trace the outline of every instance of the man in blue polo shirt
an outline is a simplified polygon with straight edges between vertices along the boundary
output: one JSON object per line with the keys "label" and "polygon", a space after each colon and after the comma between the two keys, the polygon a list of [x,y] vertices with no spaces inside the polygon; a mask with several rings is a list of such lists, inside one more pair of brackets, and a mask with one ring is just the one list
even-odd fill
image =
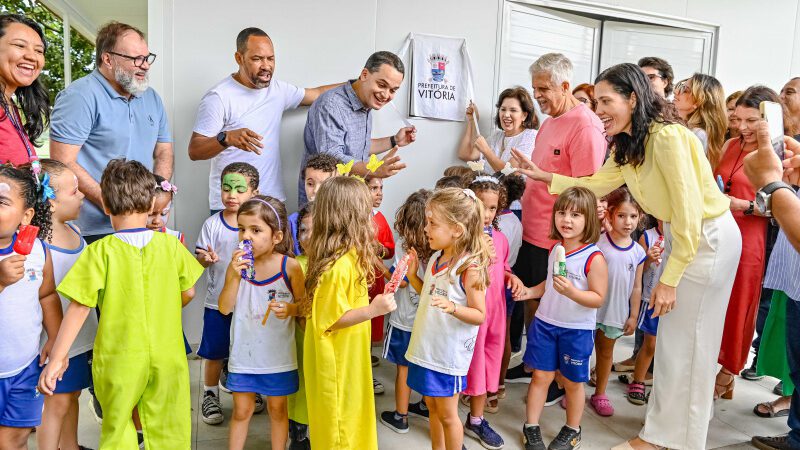
{"label": "man in blue polo shirt", "polygon": [[157,174],[169,179],[173,170],[173,156],[172,139],[162,101],[158,94],[148,86],[148,71],[156,56],[151,53],[141,31],[127,24],[112,22],[103,27],[98,33],[96,44],[96,70],[71,84],[57,96],[51,119],[50,144],[51,156],[67,165],[78,177],[79,188],[88,201],[83,203],[80,217],[77,223],[89,244],[113,231],[109,219],[102,210],[99,181],[104,168],[111,159],[122,158],[139,161]]}

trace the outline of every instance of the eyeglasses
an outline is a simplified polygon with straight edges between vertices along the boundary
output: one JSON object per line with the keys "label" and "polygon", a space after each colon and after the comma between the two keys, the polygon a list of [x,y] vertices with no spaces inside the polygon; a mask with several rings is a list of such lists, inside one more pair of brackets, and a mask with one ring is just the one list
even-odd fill
{"label": "eyeglasses", "polygon": [[577,97],[577,100],[582,103],[586,104],[589,103],[589,99],[588,99],[584,97]]}
{"label": "eyeglasses", "polygon": [[132,60],[136,67],[141,67],[146,61],[149,66],[153,64],[156,58],[157,54],[149,53],[148,55],[132,56],[114,52],[108,51],[109,54],[115,55],[127,59]]}
{"label": "eyeglasses", "polygon": [[680,82],[676,85],[674,90],[675,94],[679,94],[690,91],[691,90],[691,86],[687,85],[689,84],[685,82]]}
{"label": "eyeglasses", "polygon": [[661,75],[659,74],[650,73],[652,74],[647,74],[648,79],[652,81],[656,79],[661,79],[665,78]]}

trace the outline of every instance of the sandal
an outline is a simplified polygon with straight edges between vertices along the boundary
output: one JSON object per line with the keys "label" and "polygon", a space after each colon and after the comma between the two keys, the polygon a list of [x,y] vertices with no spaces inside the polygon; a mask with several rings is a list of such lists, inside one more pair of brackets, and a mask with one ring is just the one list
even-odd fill
{"label": "sandal", "polygon": [[485,413],[495,414],[499,411],[499,404],[498,397],[497,393],[487,393],[487,400],[484,409]]}
{"label": "sandal", "polygon": [[647,403],[648,397],[645,393],[645,384],[641,382],[634,381],[628,384],[627,397],[628,401],[633,404],[638,405],[643,405]]}
{"label": "sandal", "polygon": [[715,381],[714,394],[713,399],[722,399],[729,400],[733,399],[734,387],[735,383],[735,379],[734,375],[730,374],[730,380],[728,383],[722,384]]}
{"label": "sandal", "polygon": [[590,378],[588,382],[588,385],[592,387],[596,387],[596,381],[597,377],[596,372],[596,367],[592,367],[591,371],[590,372]]}
{"label": "sandal", "polygon": [[[784,409],[776,410],[776,405],[775,401],[771,402],[766,402],[760,403],[755,406],[753,410],[754,414],[758,416],[763,418],[767,418],[784,417],[789,415],[789,407]],[[766,412],[762,411],[762,408],[767,411]]]}
{"label": "sandal", "polygon": [[460,399],[461,404],[467,407],[471,407],[470,398],[472,398],[468,395],[461,394]]}
{"label": "sandal", "polygon": [[[628,373],[630,374],[622,374],[618,376],[618,380],[622,383],[628,385],[634,382],[633,373]],[[651,378],[645,378],[644,382],[642,383],[646,386],[652,386],[653,382],[652,374],[647,373],[649,374],[647,375],[651,375]]]}
{"label": "sandal", "polygon": [[498,390],[497,395],[498,399],[505,399],[506,397],[506,388],[504,384],[502,384],[498,386]]}

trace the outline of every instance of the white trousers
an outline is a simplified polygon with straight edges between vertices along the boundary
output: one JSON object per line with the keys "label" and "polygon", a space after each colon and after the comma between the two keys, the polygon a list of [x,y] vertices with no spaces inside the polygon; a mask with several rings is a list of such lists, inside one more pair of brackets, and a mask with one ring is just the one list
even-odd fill
{"label": "white trousers", "polygon": [[[704,220],[697,253],[677,286],[677,301],[673,310],[660,319],[656,346],[653,388],[648,404],[645,424],[639,436],[650,443],[672,449],[700,450],[705,448],[708,428],[713,406],[713,395],[718,359],[727,307],[741,253],[741,233],[729,211],[717,218]],[[672,238],[669,224],[665,223],[665,252],[671,252]]]}

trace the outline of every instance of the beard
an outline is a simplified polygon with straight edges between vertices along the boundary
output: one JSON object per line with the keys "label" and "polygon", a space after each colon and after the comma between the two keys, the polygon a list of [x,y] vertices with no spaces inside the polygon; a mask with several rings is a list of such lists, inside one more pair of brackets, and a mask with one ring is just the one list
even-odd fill
{"label": "beard", "polygon": [[139,71],[139,69],[131,72],[126,71],[118,66],[114,68],[114,77],[117,83],[119,83],[123,90],[132,95],[137,95],[146,91],[149,86],[149,73],[145,72],[144,79],[140,81],[135,77],[135,73]]}
{"label": "beard", "polygon": [[[272,75],[271,72],[263,71],[265,72],[255,74],[250,76],[250,82],[254,85],[256,89],[263,89],[269,87],[270,83],[272,79]],[[263,75],[269,72],[270,76],[269,80],[265,81],[261,80],[258,76]]]}

